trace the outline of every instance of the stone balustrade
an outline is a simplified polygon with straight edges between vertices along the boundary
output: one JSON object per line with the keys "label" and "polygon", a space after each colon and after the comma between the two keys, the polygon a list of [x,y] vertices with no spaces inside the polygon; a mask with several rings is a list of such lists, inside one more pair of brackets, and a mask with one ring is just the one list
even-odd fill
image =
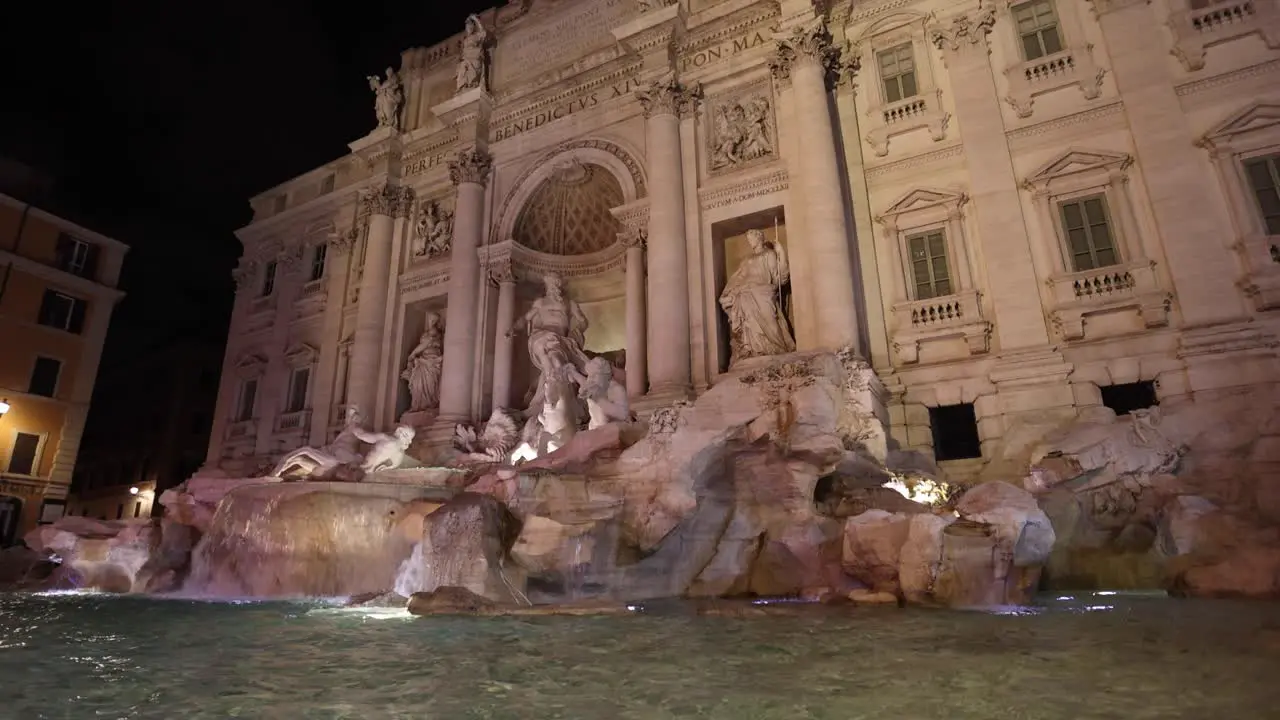
{"label": "stone balustrade", "polygon": [[1092,46],[1069,47],[1057,53],[1016,64],[1006,69],[1005,73],[1009,83],[1009,94],[1005,99],[1020,118],[1030,117],[1033,111],[1034,97],[1074,85],[1080,86],[1086,100],[1097,99],[1100,95],[1104,72],[1092,58]]}
{"label": "stone balustrade", "polygon": [[983,318],[979,293],[974,289],[946,296],[898,303],[893,306],[894,326],[892,341],[900,364],[912,364],[920,361],[920,351],[923,344],[962,338],[969,355],[985,353],[989,350],[991,323]]}
{"label": "stone balustrade", "polygon": [[1066,340],[1078,340],[1085,338],[1084,323],[1086,317],[1126,311],[1137,311],[1144,327],[1151,328],[1167,325],[1170,294],[1161,287],[1154,262],[1146,259],[1080,272],[1060,274],[1048,279],[1053,307],[1051,312],[1056,328]]}
{"label": "stone balustrade", "polygon": [[1256,33],[1262,36],[1268,47],[1280,47],[1280,6],[1270,0],[1230,0],[1199,9],[1192,9],[1174,13],[1170,16],[1169,25],[1174,35],[1173,53],[1189,72],[1204,69],[1207,49],[1212,46]]}

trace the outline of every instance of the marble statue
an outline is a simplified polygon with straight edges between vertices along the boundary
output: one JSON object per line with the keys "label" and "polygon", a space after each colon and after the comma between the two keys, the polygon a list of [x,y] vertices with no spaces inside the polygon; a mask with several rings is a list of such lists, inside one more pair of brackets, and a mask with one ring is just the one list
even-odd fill
{"label": "marble statue", "polygon": [[453,215],[443,210],[437,201],[427,201],[422,204],[420,216],[416,228],[416,238],[414,250],[414,256],[430,259],[450,252],[453,230]]}
{"label": "marble statue", "polygon": [[456,91],[460,92],[477,88],[487,91],[487,82],[488,60],[487,55],[489,36],[480,19],[474,14],[466,18],[464,35],[461,44],[461,53],[456,72]]}
{"label": "marble statue", "polygon": [[403,99],[401,82],[397,74],[391,67],[386,67],[386,79],[381,81],[375,76],[367,76],[369,86],[376,94],[375,109],[379,128],[387,127],[394,129],[399,129],[399,117]]}
{"label": "marble statue", "polygon": [[770,120],[770,106],[768,98],[763,95],[758,95],[727,106],[720,106],[716,112],[711,143],[711,169],[717,170],[774,154],[774,148]]}
{"label": "marble statue", "polygon": [[330,444],[319,448],[309,447],[299,448],[285,455],[265,476],[270,477],[291,477],[303,479],[321,479],[329,476],[341,465],[354,465],[362,462],[360,447],[361,441],[356,432],[363,421],[362,415],[355,406],[349,406],[346,411],[344,428]]}
{"label": "marble statue", "polygon": [[796,348],[782,305],[782,288],[789,280],[788,260],[781,243],[768,240],[761,230],[750,230],[746,237],[752,253],[743,260],[728,281],[720,297],[720,303],[730,321],[731,363],[754,357],[784,354],[794,352]]}
{"label": "marble statue", "polygon": [[415,429],[401,424],[391,434],[371,432],[358,428],[352,430],[360,440],[373,446],[364,458],[361,468],[367,475],[383,470],[392,470],[404,466],[407,458],[406,453],[415,436]]}
{"label": "marble statue", "polygon": [[586,400],[589,416],[588,429],[595,429],[611,422],[627,422],[632,420],[626,388],[615,379],[613,365],[604,357],[595,357],[588,361],[585,375],[579,375],[576,379],[580,390],[578,396]]}
{"label": "marble statue", "polygon": [[562,364],[551,368],[541,376],[534,406],[529,410],[529,416],[521,437],[522,443],[513,460],[536,458],[553,452],[567,444],[578,430],[581,400],[574,391],[576,377],[580,376],[570,364]]}
{"label": "marble statue", "polygon": [[443,350],[444,320],[439,312],[429,311],[425,314],[424,329],[417,345],[409,354],[404,371],[401,376],[407,383],[411,398],[410,412],[417,412],[437,408],[439,404],[439,388],[443,363]]}
{"label": "marble statue", "polygon": [[463,453],[462,461],[498,463],[504,462],[517,445],[520,437],[520,429],[515,419],[505,410],[495,409],[481,432],[477,432],[475,428],[459,424],[455,428],[454,447]]}
{"label": "marble statue", "polygon": [[557,372],[567,364],[577,372],[566,376],[570,380],[585,373],[588,359],[584,351],[585,337],[588,322],[580,306],[564,294],[562,278],[554,273],[544,275],[545,292],[507,334],[510,338],[522,329],[527,333],[529,357],[540,375],[536,380],[534,396],[527,407],[532,411],[540,411],[544,394],[543,390],[551,373]]}

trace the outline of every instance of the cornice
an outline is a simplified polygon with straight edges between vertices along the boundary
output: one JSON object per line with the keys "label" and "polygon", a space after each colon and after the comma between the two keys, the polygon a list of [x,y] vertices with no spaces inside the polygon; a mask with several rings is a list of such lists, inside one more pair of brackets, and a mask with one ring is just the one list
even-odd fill
{"label": "cornice", "polygon": [[963,156],[963,146],[959,141],[949,146],[928,152],[907,157],[903,159],[867,167],[864,172],[868,181],[879,178]]}
{"label": "cornice", "polygon": [[[511,98],[503,98],[491,118],[490,125],[494,127],[501,126],[526,115],[558,104],[595,90],[612,85],[617,81],[632,78],[640,74],[642,63],[640,59],[625,57],[618,59],[618,63],[609,63],[613,67],[601,66],[593,69],[601,72],[593,77],[590,71],[566,79],[558,83]],[[526,99],[531,97],[536,98],[526,104],[516,106],[518,100]],[[588,76],[586,80],[573,84],[571,83],[584,75]]]}
{"label": "cornice", "polygon": [[1011,143],[1039,135],[1050,133],[1070,126],[1083,124],[1123,114],[1124,106],[1122,101],[1116,101],[1103,106],[1055,118],[1007,131],[1006,136]]}
{"label": "cornice", "polygon": [[24,201],[4,194],[0,194],[0,203],[9,205],[20,211],[26,209],[30,217],[37,218],[55,226],[64,231],[83,240],[90,241],[127,253],[130,248],[124,243],[79,225]]}
{"label": "cornice", "polygon": [[1280,71],[1280,59],[1276,59],[1267,62],[1204,78],[1177,85],[1174,90],[1178,96],[1183,97],[1191,95],[1217,87],[1230,84],[1269,73]]}
{"label": "cornice", "polygon": [[689,31],[678,46],[678,53],[696,52],[701,49],[719,44],[731,39],[759,25],[776,20],[782,14],[779,6],[774,3],[757,3],[725,15]]}
{"label": "cornice", "polygon": [[264,242],[280,231],[319,220],[328,213],[336,212],[345,206],[359,203],[361,193],[369,188],[387,181],[387,175],[383,173],[369,177],[330,193],[313,199],[301,205],[287,209],[283,212],[253,223],[234,232],[243,246]]}
{"label": "cornice", "polygon": [[784,191],[789,188],[789,176],[784,166],[775,160],[762,170],[748,176],[738,175],[732,176],[723,182],[700,189],[698,195],[701,207],[706,210],[727,206],[757,197]]}

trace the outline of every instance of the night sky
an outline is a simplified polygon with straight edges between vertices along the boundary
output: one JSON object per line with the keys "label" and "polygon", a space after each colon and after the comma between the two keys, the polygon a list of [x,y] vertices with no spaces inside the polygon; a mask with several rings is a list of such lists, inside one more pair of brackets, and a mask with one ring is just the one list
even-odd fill
{"label": "night sky", "polygon": [[374,129],[373,97],[364,78],[398,62],[401,50],[434,43],[461,30],[465,16],[496,4],[499,0],[321,3],[298,0],[225,0],[198,4],[135,0],[103,3],[42,3],[40,9],[6,10],[6,39],[0,43],[0,153],[52,173],[58,185],[50,208],[132,246],[121,283],[129,296],[118,306],[107,345],[107,362],[141,343],[164,343],[186,334],[224,339],[233,290],[229,274],[241,249],[232,232],[250,222],[248,197],[347,153],[347,144]]}

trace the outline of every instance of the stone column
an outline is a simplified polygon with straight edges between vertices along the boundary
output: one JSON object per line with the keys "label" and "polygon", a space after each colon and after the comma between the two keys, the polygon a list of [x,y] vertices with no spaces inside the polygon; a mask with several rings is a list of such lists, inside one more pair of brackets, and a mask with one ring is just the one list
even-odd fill
{"label": "stone column", "polygon": [[1203,326],[1246,318],[1245,299],[1236,284],[1237,259],[1221,240],[1230,221],[1223,206],[1204,190],[1204,176],[1210,164],[1194,143],[1195,137],[1175,88],[1166,44],[1134,42],[1134,38],[1146,36],[1163,21],[1164,6],[1155,11],[1149,3],[1132,0],[1092,0],[1108,50],[1112,76],[1124,100],[1126,114],[1151,205],[1185,326]]}
{"label": "stone column", "polygon": [[842,181],[827,84],[840,54],[833,47],[823,18],[813,18],[793,27],[779,37],[771,68],[778,82],[791,84],[794,107],[794,129],[799,137],[799,155],[794,163],[793,190],[800,194],[805,218],[806,241],[815,307],[819,314],[815,326],[817,347],[832,350],[858,343],[858,319],[851,254],[852,238],[845,206]]}
{"label": "stone column", "polygon": [[649,246],[649,316],[662,319],[649,328],[648,362],[651,391],[657,395],[684,395],[691,391],[691,374],[688,270],[680,128],[679,116],[696,102],[701,91],[684,88],[669,74],[650,82],[637,93],[646,119],[646,149],[650,198],[648,230]]}
{"label": "stone column", "polygon": [[989,58],[988,36],[995,21],[994,8],[967,15],[961,14],[930,34],[934,45],[941,50],[949,73],[960,132],[970,170],[971,195],[976,211],[978,241],[983,245],[988,277],[994,279],[988,288],[995,312],[995,328],[1002,350],[1048,346],[1049,338],[1043,307],[1033,299],[1040,297],[1040,285],[1035,273],[1026,224],[1005,132],[1001,105]]}
{"label": "stone column", "polygon": [[626,383],[629,396],[633,398],[643,396],[647,389],[646,350],[646,329],[645,266],[644,249],[645,231],[638,229],[625,231],[620,237],[627,246],[626,268],[625,273],[626,281]]}
{"label": "stone column", "polygon": [[391,279],[391,259],[394,219],[406,217],[412,204],[412,193],[411,189],[385,184],[366,193],[361,199],[369,211],[369,228],[366,242],[349,371],[348,404],[355,404],[369,421],[373,421],[377,403],[379,366],[386,329],[387,286]]}
{"label": "stone column", "polygon": [[477,307],[481,280],[478,254],[483,232],[485,187],[491,170],[491,159],[487,152],[477,147],[460,151],[455,159],[449,161],[450,176],[457,189],[454,229],[451,258],[438,424],[449,425],[470,421],[477,334]]}
{"label": "stone column", "polygon": [[490,269],[490,278],[499,288],[495,326],[495,344],[492,389],[492,405],[494,409],[510,409],[512,377],[515,341],[511,331],[515,321],[516,279],[509,259],[504,259]]}

